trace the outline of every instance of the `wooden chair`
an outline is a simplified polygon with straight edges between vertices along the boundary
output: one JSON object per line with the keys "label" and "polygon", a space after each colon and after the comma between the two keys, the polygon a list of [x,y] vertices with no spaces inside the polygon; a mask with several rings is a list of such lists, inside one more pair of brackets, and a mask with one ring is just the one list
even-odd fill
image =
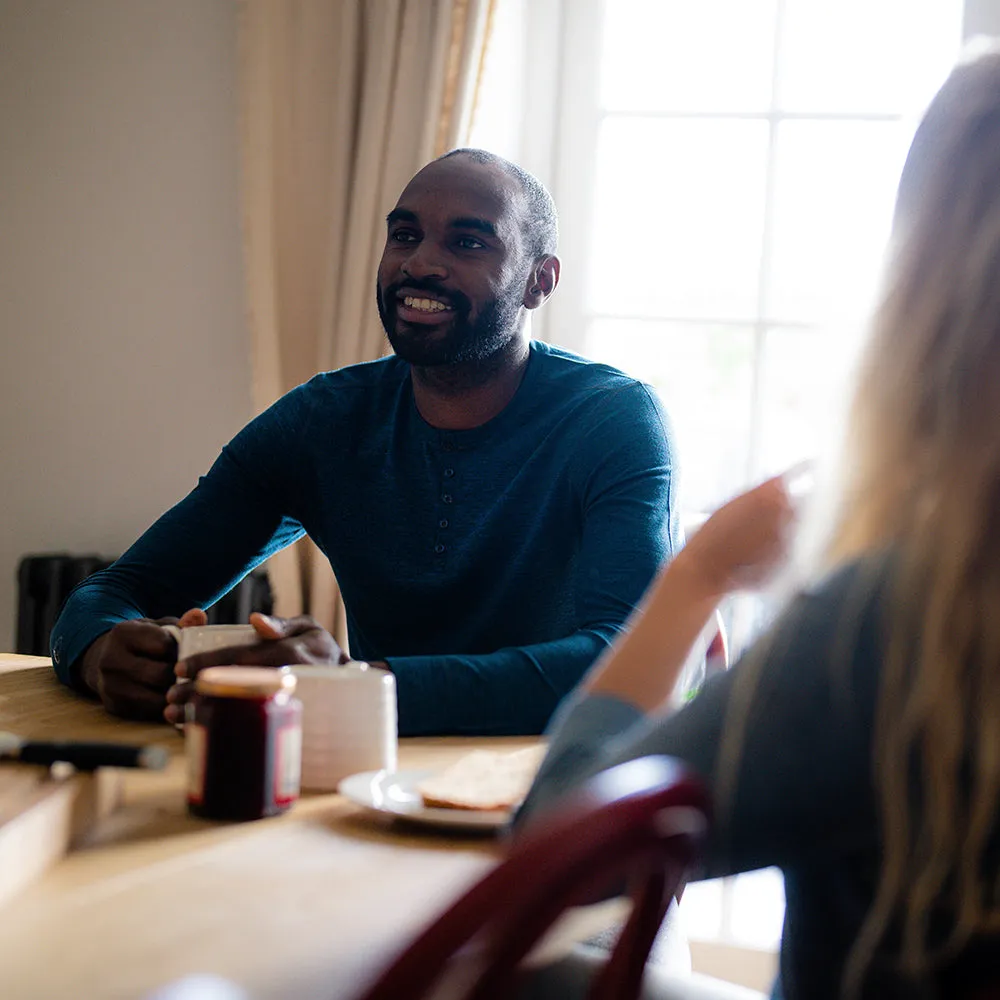
{"label": "wooden chair", "polygon": [[543,820],[535,821],[514,841],[506,859],[434,921],[358,1000],[415,1000],[428,995],[455,956],[475,962],[476,979],[463,995],[468,1000],[508,997],[518,964],[566,908],[605,898],[627,888],[634,907],[607,963],[592,985],[589,1000],[634,1000],[639,991],[645,962],[665,912],[696,856],[708,824],[708,798],[700,782],[673,759],[650,756],[603,771]]}

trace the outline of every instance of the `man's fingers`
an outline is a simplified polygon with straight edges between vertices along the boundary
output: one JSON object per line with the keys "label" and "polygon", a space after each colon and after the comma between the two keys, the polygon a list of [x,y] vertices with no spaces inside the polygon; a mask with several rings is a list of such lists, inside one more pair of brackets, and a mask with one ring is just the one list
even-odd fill
{"label": "man's fingers", "polygon": [[144,658],[137,658],[130,661],[128,668],[128,674],[138,687],[150,689],[162,694],[171,686],[174,680],[174,663]]}
{"label": "man's fingers", "polygon": [[119,623],[114,630],[114,638],[130,653],[136,656],[166,661],[175,659],[176,653],[176,644],[171,636],[158,624],[149,621],[136,620]]}
{"label": "man's fingers", "polygon": [[249,622],[254,628],[260,637],[265,640],[272,640],[284,638],[288,634],[286,631],[287,625],[290,620],[255,612],[249,616]]}
{"label": "man's fingers", "polygon": [[207,625],[208,619],[206,612],[200,608],[194,608],[187,611],[183,614],[178,622],[179,627],[183,628],[192,627],[198,627]]}
{"label": "man's fingers", "polygon": [[109,649],[101,662],[100,679],[102,699],[105,693],[129,697],[134,689],[140,691],[147,690],[155,692],[162,696],[174,681],[174,665],[172,661],[139,656],[130,651],[119,649]]}
{"label": "man's fingers", "polygon": [[233,647],[209,651],[191,656],[177,664],[175,672],[177,677],[192,679],[202,670],[208,667],[221,665],[274,666],[283,666],[291,662],[288,650],[285,645],[271,641],[252,646]]}
{"label": "man's fingers", "polygon": [[250,622],[262,638],[270,640],[286,638],[307,632],[320,629],[318,622],[310,615],[302,615],[291,618],[283,618],[256,612],[250,615]]}
{"label": "man's fingers", "polygon": [[195,684],[184,681],[175,684],[166,692],[166,699],[169,704],[174,704],[183,705],[192,698],[195,692]]}
{"label": "man's fingers", "polygon": [[[117,676],[105,677],[101,693],[101,699],[107,710],[113,714],[127,719],[158,720],[166,703],[165,687],[152,687],[140,682],[136,674],[129,676]],[[162,663],[155,666],[163,667]]]}
{"label": "man's fingers", "polygon": [[164,718],[169,722],[175,724],[185,721],[185,707],[187,703],[195,693],[195,684],[188,682],[182,682],[175,685],[168,690],[166,697],[167,705],[163,712]]}

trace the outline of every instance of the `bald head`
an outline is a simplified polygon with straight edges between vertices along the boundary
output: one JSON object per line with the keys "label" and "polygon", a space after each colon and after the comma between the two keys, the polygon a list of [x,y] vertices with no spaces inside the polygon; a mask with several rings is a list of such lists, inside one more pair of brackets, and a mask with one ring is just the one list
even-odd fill
{"label": "bald head", "polygon": [[460,148],[445,154],[431,164],[452,160],[465,161],[489,168],[505,177],[519,197],[518,216],[525,249],[531,259],[556,253],[558,238],[558,219],[555,204],[550,194],[537,178],[516,164],[489,151],[473,148]]}

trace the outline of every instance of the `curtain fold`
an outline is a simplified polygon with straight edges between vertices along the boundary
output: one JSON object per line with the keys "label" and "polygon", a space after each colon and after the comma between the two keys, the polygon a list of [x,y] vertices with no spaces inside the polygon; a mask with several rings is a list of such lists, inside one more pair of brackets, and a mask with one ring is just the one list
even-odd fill
{"label": "curtain fold", "polygon": [[[259,412],[313,373],[377,358],[388,350],[375,305],[376,270],[384,240],[384,217],[407,181],[426,161],[466,141],[471,124],[495,0],[242,0],[240,16],[242,183],[244,236],[255,409]],[[268,565],[278,615],[309,612],[347,648],[343,605],[328,560],[307,540],[273,557]]]}

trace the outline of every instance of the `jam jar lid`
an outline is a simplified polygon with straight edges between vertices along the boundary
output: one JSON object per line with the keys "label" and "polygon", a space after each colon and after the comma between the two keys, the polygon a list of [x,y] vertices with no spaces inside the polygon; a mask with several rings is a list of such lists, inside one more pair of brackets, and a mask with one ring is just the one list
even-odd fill
{"label": "jam jar lid", "polygon": [[240,666],[216,666],[203,669],[195,679],[196,690],[199,694],[218,697],[249,698],[265,698],[281,693],[292,693],[296,686],[296,678],[288,667],[275,668]]}

